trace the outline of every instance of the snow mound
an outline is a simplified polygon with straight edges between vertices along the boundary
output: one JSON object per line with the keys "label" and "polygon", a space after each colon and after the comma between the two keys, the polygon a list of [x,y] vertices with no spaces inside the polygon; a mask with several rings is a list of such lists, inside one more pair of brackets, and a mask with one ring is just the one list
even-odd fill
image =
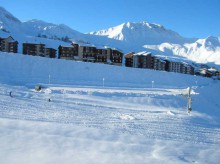
{"label": "snow mound", "polygon": [[132,116],[127,114],[121,114],[123,115],[119,116],[120,119],[125,120],[135,120],[135,117]]}
{"label": "snow mound", "polygon": [[166,111],[167,115],[169,115],[174,116],[175,114],[171,111],[167,111],[167,113]]}
{"label": "snow mound", "polygon": [[48,88],[43,91],[47,94],[48,94],[52,93],[52,90]]}

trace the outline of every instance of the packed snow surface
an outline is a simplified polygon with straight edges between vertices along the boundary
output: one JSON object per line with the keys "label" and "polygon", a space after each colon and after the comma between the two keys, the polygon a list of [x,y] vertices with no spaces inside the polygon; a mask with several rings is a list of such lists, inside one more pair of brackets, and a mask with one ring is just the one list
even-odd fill
{"label": "packed snow surface", "polygon": [[[63,163],[67,164],[78,163],[205,163],[220,163],[219,155],[220,135],[220,105],[219,101],[220,93],[220,83],[211,79],[173,73],[155,71],[144,69],[136,69],[100,64],[87,63],[28,56],[17,54],[0,53],[0,148],[0,164],[6,164],[10,163],[17,164],[29,163],[56,164]],[[193,100],[191,113],[187,113],[186,104],[187,87],[192,87],[192,96]],[[41,85],[43,90],[36,91],[34,86]]]}

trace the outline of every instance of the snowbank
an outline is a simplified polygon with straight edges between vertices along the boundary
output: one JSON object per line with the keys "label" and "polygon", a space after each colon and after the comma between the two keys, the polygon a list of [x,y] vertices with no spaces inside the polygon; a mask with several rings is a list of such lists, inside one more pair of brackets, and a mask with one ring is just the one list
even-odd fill
{"label": "snowbank", "polygon": [[41,57],[37,57],[18,54],[12,54],[0,52],[0,82],[4,83],[19,84],[41,83],[78,85],[86,85],[103,86],[101,85],[110,86],[151,87],[152,87],[152,81],[154,81],[154,87],[161,87],[165,86],[169,88],[170,87],[187,87],[195,85],[208,85],[212,81],[211,79],[182,74],[150,70],[146,69],[142,69],[122,67],[110,65],[91,63],[80,62],[57,59],[50,59]]}

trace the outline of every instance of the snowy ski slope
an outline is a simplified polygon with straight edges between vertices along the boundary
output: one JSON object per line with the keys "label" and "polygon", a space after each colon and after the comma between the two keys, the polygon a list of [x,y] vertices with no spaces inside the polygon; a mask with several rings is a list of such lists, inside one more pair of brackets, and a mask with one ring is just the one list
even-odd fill
{"label": "snowy ski slope", "polygon": [[[130,69],[99,64],[52,60],[48,66],[49,59],[8,54],[2,53],[0,63],[0,134],[0,164],[14,163],[18,164],[23,163],[64,164],[77,163],[215,163],[219,163],[220,146],[220,106],[219,99],[220,82],[214,80],[186,75],[148,70]],[[188,86],[192,86],[193,90],[192,95],[193,101],[191,114],[187,113],[185,96]],[[34,89],[37,84],[43,85],[43,89],[38,92]],[[49,71],[52,79],[47,79]],[[66,68],[58,69],[58,65]],[[87,74],[86,78],[80,74]],[[35,74],[39,78],[33,78]],[[10,91],[13,97],[9,96]],[[69,73],[70,68],[74,68]],[[156,82],[152,85],[152,80]],[[50,97],[51,102],[47,101]]]}

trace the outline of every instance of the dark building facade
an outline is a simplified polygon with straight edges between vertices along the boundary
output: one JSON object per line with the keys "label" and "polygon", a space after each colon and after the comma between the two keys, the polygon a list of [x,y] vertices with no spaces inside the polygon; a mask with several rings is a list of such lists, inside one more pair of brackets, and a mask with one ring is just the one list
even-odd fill
{"label": "dark building facade", "polygon": [[125,61],[125,66],[128,67],[133,67],[133,58],[134,52],[130,52],[130,53],[124,55]]}
{"label": "dark building facade", "polygon": [[107,63],[107,49],[103,47],[98,47],[97,46],[96,51],[95,61],[99,63]]}
{"label": "dark building facade", "polygon": [[41,44],[40,42],[40,44],[32,43],[23,43],[23,54],[25,55],[40,56],[44,56],[45,48],[45,44]]}
{"label": "dark building facade", "polygon": [[14,40],[10,35],[8,38],[0,38],[0,51],[7,52],[17,53],[18,49],[18,42]]}
{"label": "dark building facade", "polygon": [[38,56],[52,58],[56,58],[56,49],[51,48],[47,48],[46,49],[45,44],[37,43],[23,43],[23,54],[26,55]]}
{"label": "dark building facade", "polygon": [[152,63],[154,71],[155,70],[165,71],[166,61],[163,60],[163,59],[156,57],[152,57],[152,61],[154,61]]}
{"label": "dark building facade", "polygon": [[58,58],[60,59],[64,59],[73,60],[77,58],[78,56],[78,46],[79,48],[78,44],[72,44],[72,46],[59,46],[58,49]]}
{"label": "dark building facade", "polygon": [[110,49],[109,52],[110,52],[109,57],[110,55],[110,61],[113,63],[111,64],[118,65],[122,65],[123,54],[120,50],[116,49]]}
{"label": "dark building facade", "polygon": [[56,51],[58,50],[51,48],[45,48],[45,56],[51,58],[56,58]]}
{"label": "dark building facade", "polygon": [[153,68],[152,63],[153,59],[150,52],[147,52],[143,51],[145,52],[140,52],[133,55],[133,67],[138,68],[146,68],[151,69]]}
{"label": "dark building facade", "polygon": [[79,55],[80,60],[87,62],[96,62],[96,51],[97,53],[96,48],[94,45],[88,44],[79,44],[78,57]]}

